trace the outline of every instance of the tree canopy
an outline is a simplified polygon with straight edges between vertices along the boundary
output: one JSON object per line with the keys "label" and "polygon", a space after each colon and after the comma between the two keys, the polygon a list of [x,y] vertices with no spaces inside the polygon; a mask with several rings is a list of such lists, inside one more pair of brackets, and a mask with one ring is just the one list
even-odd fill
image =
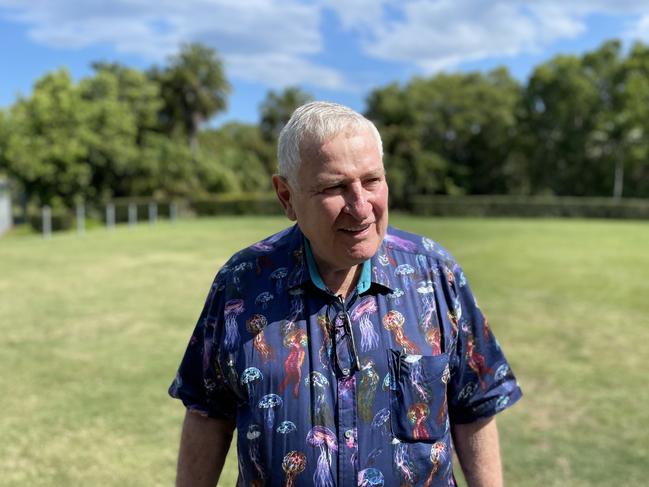
{"label": "tree canopy", "polygon": [[[366,97],[366,116],[375,122],[381,133],[393,207],[409,209],[413,196],[433,194],[496,194],[649,197],[649,47],[639,42],[626,51],[614,40],[581,55],[558,55],[535,67],[525,84],[515,80],[504,67],[487,72],[443,73],[375,88]],[[92,74],[75,83],[65,68],[47,73],[35,83],[31,92],[0,113],[0,174],[8,175],[33,204],[73,205],[78,199],[101,202],[117,196],[194,197],[223,192],[270,191],[270,175],[276,171],[276,137],[296,107],[312,99],[312,95],[297,86],[269,92],[259,106],[259,124],[227,123],[215,129],[204,124],[226,108],[230,89],[219,53],[201,44],[186,44],[163,65],[144,71],[109,62],[94,62]]]}

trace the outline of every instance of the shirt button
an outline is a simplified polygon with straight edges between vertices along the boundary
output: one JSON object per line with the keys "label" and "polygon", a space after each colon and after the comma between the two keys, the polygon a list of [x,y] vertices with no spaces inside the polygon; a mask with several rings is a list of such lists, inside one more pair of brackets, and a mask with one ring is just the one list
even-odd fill
{"label": "shirt button", "polygon": [[343,368],[342,371],[343,376],[348,377],[350,373],[350,369],[348,368]]}
{"label": "shirt button", "polygon": [[345,438],[350,439],[353,437],[353,432],[351,429],[347,429],[344,434]]}

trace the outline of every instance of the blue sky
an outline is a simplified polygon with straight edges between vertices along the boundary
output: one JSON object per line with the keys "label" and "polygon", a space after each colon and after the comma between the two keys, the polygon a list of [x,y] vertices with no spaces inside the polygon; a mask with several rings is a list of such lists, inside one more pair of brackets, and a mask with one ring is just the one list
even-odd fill
{"label": "blue sky", "polygon": [[302,0],[159,0],[155,2],[140,0],[0,0],[0,107],[10,106],[19,94],[28,95],[35,80],[51,70],[66,66],[76,80],[90,74],[90,63],[97,60],[116,61],[142,69],[164,62],[182,42],[199,41],[217,49],[224,61],[227,76],[233,87],[227,112],[217,117],[216,124],[231,120],[257,122],[259,105],[267,91],[297,84],[318,98],[336,101],[363,111],[365,97],[372,89],[394,81],[404,82],[415,75],[428,76],[439,72],[486,70],[503,64],[523,82],[534,66],[558,53],[579,53],[597,47],[604,39],[619,38],[629,45],[635,40],[649,42],[649,2],[630,0],[607,1],[557,0]]}

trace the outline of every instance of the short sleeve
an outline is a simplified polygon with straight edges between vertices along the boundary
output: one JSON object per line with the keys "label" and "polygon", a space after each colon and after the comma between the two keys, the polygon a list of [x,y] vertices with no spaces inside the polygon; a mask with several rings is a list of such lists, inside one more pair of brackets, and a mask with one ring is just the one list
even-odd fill
{"label": "short sleeve", "polygon": [[456,333],[455,347],[450,358],[451,362],[451,376],[448,387],[448,404],[451,423],[469,423],[479,419],[492,416],[512,405],[521,398],[522,392],[507,360],[484,315],[480,309],[463,272],[459,265],[455,264],[448,274],[453,296],[452,310],[448,313]]}
{"label": "short sleeve", "polygon": [[218,352],[220,348],[218,344],[222,337],[224,322],[223,315],[224,289],[218,274],[211,288],[202,311],[195,327],[176,375],[168,391],[170,396],[181,400],[186,407],[201,414],[217,418],[234,418],[236,411],[236,399],[223,376],[219,362]]}

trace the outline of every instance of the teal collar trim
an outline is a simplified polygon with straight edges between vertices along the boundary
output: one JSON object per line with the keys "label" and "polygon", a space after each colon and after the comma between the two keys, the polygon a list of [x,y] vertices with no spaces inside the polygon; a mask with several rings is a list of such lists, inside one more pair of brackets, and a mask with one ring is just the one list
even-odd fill
{"label": "teal collar trim", "polygon": [[[329,291],[322,279],[317,267],[308,238],[304,237],[304,244],[307,264],[310,277],[313,283],[320,289],[328,293]],[[367,260],[362,263],[361,275],[356,287],[358,294],[361,294],[369,289],[371,284],[371,260]]]}

